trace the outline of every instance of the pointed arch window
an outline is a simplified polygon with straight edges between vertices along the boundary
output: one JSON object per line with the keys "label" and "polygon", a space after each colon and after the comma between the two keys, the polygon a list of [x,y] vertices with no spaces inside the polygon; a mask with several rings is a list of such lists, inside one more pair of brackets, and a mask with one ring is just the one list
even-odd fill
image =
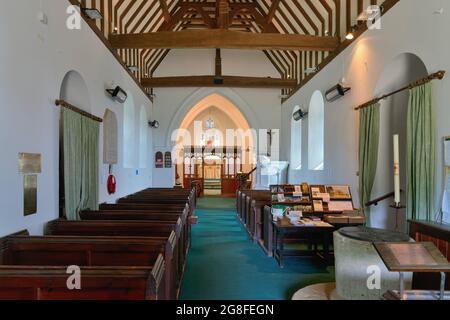
{"label": "pointed arch window", "polygon": [[291,167],[294,170],[301,170],[302,166],[302,119],[296,121],[292,115],[299,110],[300,110],[300,106],[296,106],[291,117],[291,151],[290,155]]}

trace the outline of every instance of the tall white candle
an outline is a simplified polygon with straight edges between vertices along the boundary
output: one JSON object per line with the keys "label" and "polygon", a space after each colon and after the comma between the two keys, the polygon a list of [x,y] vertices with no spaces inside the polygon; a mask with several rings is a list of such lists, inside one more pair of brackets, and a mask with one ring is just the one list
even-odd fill
{"label": "tall white candle", "polygon": [[400,194],[400,178],[399,147],[399,135],[394,135],[393,139],[394,151],[394,187],[395,197],[394,195],[395,200],[394,200],[396,205],[399,205],[401,201]]}

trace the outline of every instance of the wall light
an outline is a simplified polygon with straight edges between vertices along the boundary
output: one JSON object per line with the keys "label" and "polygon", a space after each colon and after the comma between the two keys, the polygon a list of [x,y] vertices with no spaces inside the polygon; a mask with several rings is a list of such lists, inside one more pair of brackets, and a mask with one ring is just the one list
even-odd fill
{"label": "wall light", "polygon": [[127,69],[132,72],[138,72],[139,70],[138,66],[134,65],[127,65]]}
{"label": "wall light", "polygon": [[89,18],[93,20],[99,20],[103,19],[103,17],[99,10],[98,10],[94,8],[82,8],[82,12]]}
{"label": "wall light", "polygon": [[327,91],[325,95],[326,100],[329,102],[333,102],[344,96],[345,96],[346,93],[352,89],[349,87],[345,87],[341,84],[340,83],[335,86]]}
{"label": "wall light", "polygon": [[108,89],[106,90],[111,96],[114,100],[121,103],[125,103],[125,102],[127,99],[127,94],[123,89],[118,86],[116,88],[112,89]]}
{"label": "wall light", "polygon": [[300,109],[293,114],[293,118],[295,121],[299,121],[305,118],[308,114],[308,112],[305,112],[301,109]]}
{"label": "wall light", "polygon": [[357,29],[357,27],[356,26],[352,26],[350,31],[347,33],[346,38],[348,40],[353,40],[355,37],[355,33]]}
{"label": "wall light", "polygon": [[150,121],[148,122],[149,126],[150,127],[156,129],[158,129],[160,125],[158,121],[156,120],[152,121]]}

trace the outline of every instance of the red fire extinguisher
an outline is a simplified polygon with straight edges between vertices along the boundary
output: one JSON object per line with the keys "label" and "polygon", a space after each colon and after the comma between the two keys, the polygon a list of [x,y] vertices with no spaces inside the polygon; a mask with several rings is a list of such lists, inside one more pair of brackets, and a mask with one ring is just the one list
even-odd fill
{"label": "red fire extinguisher", "polygon": [[110,165],[109,168],[109,174],[107,182],[107,186],[108,194],[111,195],[116,193],[117,183],[115,176],[112,173],[112,165]]}

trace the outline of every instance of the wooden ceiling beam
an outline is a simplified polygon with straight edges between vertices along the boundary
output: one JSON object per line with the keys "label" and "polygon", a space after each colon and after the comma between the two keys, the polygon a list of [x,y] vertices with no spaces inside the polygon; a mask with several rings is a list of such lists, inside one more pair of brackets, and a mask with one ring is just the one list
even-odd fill
{"label": "wooden ceiling beam", "polygon": [[171,18],[171,17],[166,0],[160,0],[160,4],[163,14],[164,19],[166,22],[170,22]]}
{"label": "wooden ceiling beam", "polygon": [[216,0],[216,6],[217,4],[216,11],[216,16],[217,28],[223,29],[227,29],[230,23],[230,6],[228,0]]}
{"label": "wooden ceiling beam", "polygon": [[[153,88],[194,87],[223,87],[246,88],[271,88],[275,89],[286,88],[293,88],[298,84],[295,80],[275,78],[231,76],[225,76],[219,77],[206,75],[208,76],[189,76],[167,77],[145,78],[141,79],[141,83],[144,87]],[[217,82],[218,78],[221,82]]]}
{"label": "wooden ceiling beam", "polygon": [[272,4],[267,15],[267,23],[272,23],[272,21],[279,7],[280,1],[281,0],[273,0],[272,3]]}
{"label": "wooden ceiling beam", "polygon": [[168,31],[138,34],[111,34],[109,40],[113,48],[122,49],[144,49],[148,48],[163,49],[190,48],[217,48],[240,49],[267,50],[332,51],[337,48],[339,43],[337,38],[294,34],[262,33],[261,34],[226,30],[222,29],[212,29],[208,30],[189,30],[177,32],[166,32]]}

